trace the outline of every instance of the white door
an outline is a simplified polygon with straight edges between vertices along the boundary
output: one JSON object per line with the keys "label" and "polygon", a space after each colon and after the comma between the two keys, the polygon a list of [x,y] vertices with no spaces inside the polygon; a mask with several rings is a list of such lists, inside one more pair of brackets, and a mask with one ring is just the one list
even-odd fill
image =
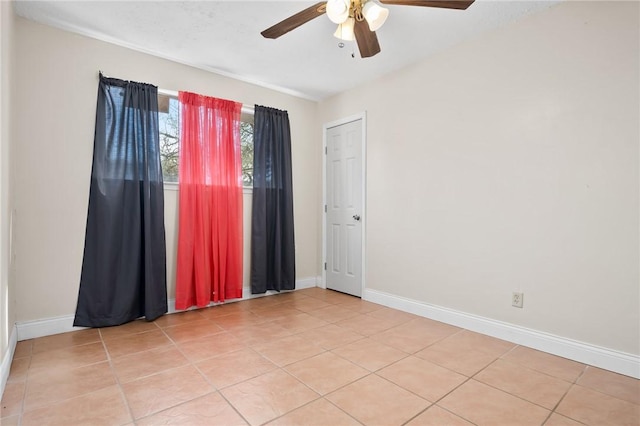
{"label": "white door", "polygon": [[326,227],[326,284],[327,288],[360,297],[362,296],[362,233],[363,219],[362,136],[362,118],[326,129]]}

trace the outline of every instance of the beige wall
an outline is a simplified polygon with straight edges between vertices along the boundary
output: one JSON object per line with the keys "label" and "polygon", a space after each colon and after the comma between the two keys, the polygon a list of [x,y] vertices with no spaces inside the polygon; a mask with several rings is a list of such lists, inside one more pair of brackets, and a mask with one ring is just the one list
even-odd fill
{"label": "beige wall", "polygon": [[[252,105],[256,103],[289,111],[291,121],[294,195],[296,225],[297,275],[298,279],[318,276],[319,272],[317,261],[317,228],[319,221],[317,202],[320,185],[320,132],[316,126],[317,103],[312,102],[144,54],[16,18],[16,74],[13,79],[16,97],[14,101],[15,133],[12,161],[15,168],[16,256],[17,322],[74,314],[75,310],[82,259],[92,153],[98,69],[113,77],[153,83],[161,88],[172,90],[185,90],[238,101]],[[166,190],[166,225],[169,267],[169,297],[174,298],[176,215],[176,191]]]}
{"label": "beige wall", "polygon": [[[635,2],[568,2],[494,32],[488,33],[380,80],[321,102],[318,125],[367,110],[367,255],[366,284],[368,288],[636,355],[640,353],[639,218],[639,4]],[[510,299],[512,290],[524,291],[524,309],[510,307]]]}
{"label": "beige wall", "polygon": [[13,288],[10,284],[10,258],[9,247],[11,199],[10,194],[10,163],[9,159],[11,131],[11,88],[10,79],[13,62],[14,22],[14,17],[11,3],[0,1],[0,149],[0,366],[4,360],[9,342],[9,338],[15,322],[15,299]]}

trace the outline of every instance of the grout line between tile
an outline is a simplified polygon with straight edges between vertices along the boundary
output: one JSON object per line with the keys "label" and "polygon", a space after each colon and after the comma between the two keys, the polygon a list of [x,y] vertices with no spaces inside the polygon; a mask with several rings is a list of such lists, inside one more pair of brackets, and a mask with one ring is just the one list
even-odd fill
{"label": "grout line between tile", "polygon": [[521,346],[516,344],[509,350],[500,356],[499,359],[503,359],[503,358],[511,353]]}
{"label": "grout line between tile", "polygon": [[[549,413],[542,424],[544,425],[553,414],[556,413],[556,410],[566,396],[573,387],[578,385],[575,383],[573,383],[562,380],[567,383],[572,383],[569,387],[564,393],[563,395],[554,406],[552,410],[537,403],[526,399],[517,395],[494,386],[488,383],[475,379],[475,376],[479,374],[497,361],[502,358],[498,358],[489,364],[469,378],[477,381],[483,384],[499,391],[507,394],[546,410],[550,412]],[[545,374],[536,370],[529,369],[538,373]],[[554,376],[547,375],[556,379],[563,380]],[[570,418],[574,421],[576,419]],[[561,415],[563,414],[558,413],[557,414]],[[564,415],[562,416],[568,417]]]}
{"label": "grout line between tile", "polygon": [[572,383],[559,400],[543,424],[545,424],[554,413],[561,415],[577,422],[583,424],[583,423],[564,414],[562,414],[556,411],[557,409],[574,386],[578,386],[577,385],[576,383]]}
{"label": "grout line between tile", "polygon": [[[472,380],[472,377],[467,377],[467,379],[441,397],[432,404],[436,405],[454,392],[462,386],[471,380]],[[455,413],[439,405],[437,406],[450,412],[455,415],[464,419],[467,421],[471,422],[471,420],[464,417],[460,414],[459,413]]]}
{"label": "grout line between tile", "polygon": [[[175,342],[163,331],[163,332],[176,347],[176,348],[187,360],[213,389],[212,393],[218,393],[225,402],[249,425],[252,425],[226,397],[221,391],[224,388],[219,388],[212,383],[210,379],[206,376],[196,364],[195,362],[188,358],[182,350],[181,346]],[[264,357],[260,353],[245,345],[245,348],[251,350],[260,356]],[[195,398],[177,405],[178,406],[194,400],[201,396]],[[241,383],[259,376],[258,375],[237,383]],[[167,408],[168,409],[174,408],[176,406]],[[236,351],[232,351],[227,353],[232,353]],[[165,411],[164,409],[159,412]],[[234,384],[229,386],[236,385]]]}
{"label": "grout line between tile", "polygon": [[553,375],[544,371],[539,370],[518,362],[500,357],[493,361],[491,364],[493,364],[498,360],[502,362],[508,363],[514,366],[531,371],[536,373],[541,374],[550,378],[558,380],[568,384],[574,384],[576,380],[572,381],[566,380],[562,378]]}
{"label": "grout line between tile", "polygon": [[579,384],[580,379],[585,375],[587,371],[591,366],[585,364],[582,370],[578,376],[575,379],[573,383],[574,384]]}
{"label": "grout line between tile", "polygon": [[25,382],[22,399],[20,404],[19,419],[19,425],[21,425],[24,412],[24,407],[26,399],[27,392],[29,384],[29,376],[31,372],[30,369],[31,364],[32,360],[32,353],[29,357],[29,361],[27,369],[24,380]]}
{"label": "grout line between tile", "polygon": [[543,426],[547,422],[554,413],[561,415],[582,424],[582,423],[577,420],[563,414],[556,412],[557,409],[574,386],[578,386],[578,381],[584,374],[589,367],[588,365],[584,365],[582,372],[578,376],[571,384],[558,401],[553,408],[543,423]]}
{"label": "grout line between tile", "polygon": [[413,420],[421,415],[429,409],[435,405],[435,403],[431,402],[427,407],[422,410],[406,421],[401,425],[403,426],[408,424]]}
{"label": "grout line between tile", "polygon": [[338,406],[324,396],[321,398],[323,399],[351,418],[353,419],[357,422],[362,425],[365,425],[349,413]]}
{"label": "grout line between tile", "polygon": [[106,354],[108,363],[109,363],[110,370],[113,375],[115,380],[121,397],[126,407],[130,417],[131,421],[135,423],[135,419],[134,415],[119,378],[115,370],[112,359],[111,355],[108,350],[105,342],[102,335],[102,330],[98,328],[101,343]]}

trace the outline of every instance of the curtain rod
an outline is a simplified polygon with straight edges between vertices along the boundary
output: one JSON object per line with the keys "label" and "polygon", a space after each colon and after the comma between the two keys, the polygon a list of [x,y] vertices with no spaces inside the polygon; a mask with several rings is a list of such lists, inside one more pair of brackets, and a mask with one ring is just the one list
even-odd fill
{"label": "curtain rod", "polygon": [[[167,96],[178,98],[179,94],[178,91],[171,90],[158,88],[158,93]],[[253,105],[249,105],[242,103],[242,113],[246,114],[255,115],[255,110]],[[98,70],[98,75],[101,75],[106,78],[111,78],[104,74],[101,70]]]}
{"label": "curtain rod", "polygon": [[[178,91],[171,90],[158,88],[158,93],[167,96],[178,98],[179,94]],[[242,106],[242,113],[253,115],[255,113],[253,105],[248,105],[243,103]]]}

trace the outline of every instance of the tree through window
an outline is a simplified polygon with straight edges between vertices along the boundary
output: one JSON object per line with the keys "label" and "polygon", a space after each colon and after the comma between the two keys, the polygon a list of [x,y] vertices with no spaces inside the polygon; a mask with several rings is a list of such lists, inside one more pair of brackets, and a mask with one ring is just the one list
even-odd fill
{"label": "tree through window", "polygon": [[253,138],[254,132],[253,119],[253,115],[243,113],[241,117],[240,132],[242,163],[242,179],[244,187],[253,187],[253,157],[254,149]]}

